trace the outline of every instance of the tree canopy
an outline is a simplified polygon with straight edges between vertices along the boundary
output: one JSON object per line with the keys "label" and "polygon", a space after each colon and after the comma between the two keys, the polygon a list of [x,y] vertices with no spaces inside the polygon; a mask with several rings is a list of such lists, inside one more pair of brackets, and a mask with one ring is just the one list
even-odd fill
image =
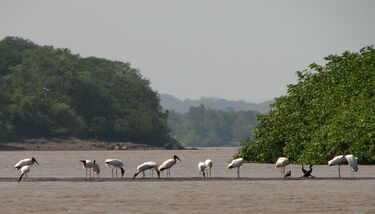
{"label": "tree canopy", "polygon": [[185,146],[198,146],[202,147],[209,146],[238,146],[240,142],[245,139],[251,139],[252,137],[251,132],[254,128],[256,124],[256,117],[257,113],[250,111],[240,111],[236,112],[231,109],[225,111],[217,110],[200,105],[196,107],[190,107],[189,112],[185,113],[177,113],[173,111],[169,111],[168,124],[171,130],[171,135]]}
{"label": "tree canopy", "polygon": [[298,82],[293,85],[289,85],[287,95],[277,98],[269,113],[258,117],[258,124],[254,132],[255,141],[244,141],[237,156],[247,156],[251,160],[259,162],[273,162],[281,155],[292,157],[301,163],[326,164],[327,160],[338,154],[342,154],[346,149],[359,158],[360,163],[375,163],[375,51],[373,47],[362,48],[358,53],[345,52],[340,55],[330,55],[324,59],[328,62],[324,65],[312,64],[306,70],[297,72]]}
{"label": "tree canopy", "polygon": [[167,125],[167,116],[160,107],[158,94],[152,90],[147,79],[143,78],[138,70],[130,67],[130,64],[117,61],[112,61],[93,57],[83,58],[67,49],[54,48],[50,46],[38,46],[30,41],[15,37],[7,37],[0,42],[0,141],[9,141],[27,138],[50,137],[65,137],[92,138],[103,140],[118,140],[157,145],[162,145],[170,140]]}

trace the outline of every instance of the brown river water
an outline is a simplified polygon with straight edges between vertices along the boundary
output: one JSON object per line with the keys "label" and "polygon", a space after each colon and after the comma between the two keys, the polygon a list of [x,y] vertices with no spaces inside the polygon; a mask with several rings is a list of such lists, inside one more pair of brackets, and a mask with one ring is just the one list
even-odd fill
{"label": "brown river water", "polygon": [[[46,151],[8,152],[0,152],[0,213],[375,213],[375,166],[364,166],[360,165],[357,173],[351,173],[347,165],[341,166],[341,172],[343,179],[337,179],[337,167],[331,167],[324,165],[313,167],[313,174],[317,179],[298,179],[302,174],[300,165],[289,165],[286,170],[292,170],[292,178],[287,180],[280,179],[280,170],[274,168],[274,164],[244,164],[241,168],[241,179],[235,179],[236,170],[228,170],[227,165],[238,148],[202,148],[198,150],[171,151],[163,150],[116,151]],[[166,179],[164,172],[161,179],[131,179],[138,165],[146,161],[154,161],[160,164],[165,160],[171,158],[175,153],[183,160],[175,165],[171,170],[172,179]],[[16,161],[34,156],[41,166],[32,166],[29,176],[29,182],[18,183],[17,179],[20,174],[14,167]],[[81,159],[95,159],[100,164],[101,172],[99,180],[91,182],[84,182],[85,171],[79,161]],[[116,158],[125,161],[125,178],[119,179],[111,179],[111,168],[105,167],[104,161],[108,158]],[[197,164],[209,157],[213,162],[212,178],[206,179],[199,178]],[[145,173],[148,178],[150,173]]]}

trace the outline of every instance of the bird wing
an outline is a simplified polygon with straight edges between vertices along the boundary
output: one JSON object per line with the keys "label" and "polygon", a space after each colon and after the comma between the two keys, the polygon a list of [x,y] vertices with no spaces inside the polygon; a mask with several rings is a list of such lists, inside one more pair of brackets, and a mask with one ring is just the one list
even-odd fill
{"label": "bird wing", "polygon": [[334,158],[329,161],[328,160],[328,164],[329,166],[338,165],[343,163],[347,160],[343,159],[343,155],[341,155],[334,157]]}
{"label": "bird wing", "polygon": [[358,170],[358,158],[357,158],[352,155],[346,155],[345,158],[350,166],[352,170],[352,171],[357,172]]}
{"label": "bird wing", "polygon": [[25,159],[21,160],[17,163],[15,164],[15,168],[19,169],[18,170],[24,166],[27,165],[29,165],[31,161],[31,159]]}
{"label": "bird wing", "polygon": [[280,157],[280,159],[279,157],[275,164],[276,169],[277,168],[281,167],[286,163],[284,162],[288,161],[288,158],[284,157]]}
{"label": "bird wing", "polygon": [[239,159],[232,160],[232,161],[228,166],[229,169],[240,166],[244,162],[243,158],[237,158]]}
{"label": "bird wing", "polygon": [[164,171],[162,170],[167,169],[174,165],[175,161],[174,159],[169,159],[165,161],[159,168],[160,171]]}

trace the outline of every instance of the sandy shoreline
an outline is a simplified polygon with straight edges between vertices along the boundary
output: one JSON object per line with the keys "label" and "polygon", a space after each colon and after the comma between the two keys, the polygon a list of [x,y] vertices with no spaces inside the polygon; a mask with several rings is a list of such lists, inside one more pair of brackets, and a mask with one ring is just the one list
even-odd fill
{"label": "sandy shoreline", "polygon": [[[208,178],[204,179],[200,177],[178,177],[174,178],[138,178],[134,179],[130,178],[97,178],[90,180],[93,182],[169,182],[192,181],[208,182],[213,181],[278,181],[282,182],[295,181],[312,181],[310,182],[319,181],[353,181],[374,180],[375,182],[375,177],[346,177],[342,178],[332,177],[321,177],[313,179],[311,178],[307,179],[294,177],[296,178],[281,179],[277,177],[260,177],[250,178],[252,177],[240,178],[216,177]],[[32,177],[34,178],[29,178],[28,182],[87,182],[91,179],[86,179],[82,177]],[[12,177],[0,177],[0,182],[17,182],[18,178]]]}

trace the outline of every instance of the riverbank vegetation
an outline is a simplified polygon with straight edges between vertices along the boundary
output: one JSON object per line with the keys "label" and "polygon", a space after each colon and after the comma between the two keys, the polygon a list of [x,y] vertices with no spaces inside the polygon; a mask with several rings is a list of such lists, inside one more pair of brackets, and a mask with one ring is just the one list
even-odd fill
{"label": "riverbank vegetation", "polygon": [[139,71],[131,67],[129,63],[114,61],[92,57],[84,58],[72,53],[69,49],[62,49],[49,46],[39,46],[30,41],[15,37],[7,37],[0,42],[0,142],[15,141],[33,138],[65,138],[94,139],[106,141],[122,141],[140,143],[156,146],[162,146],[177,143],[169,135],[167,124],[167,114],[161,110],[159,95],[151,89],[149,80],[143,78]]}
{"label": "riverbank vegetation", "polygon": [[297,72],[298,80],[297,84],[289,85],[287,95],[277,98],[269,113],[258,117],[258,124],[254,132],[254,140],[244,141],[238,154],[256,162],[273,162],[280,156],[291,156],[299,163],[324,164],[335,155],[342,154],[346,150],[358,157],[360,163],[375,163],[375,50],[372,46],[361,49],[358,53],[345,52],[340,55],[331,55],[325,58],[326,65],[311,64],[305,71]]}

